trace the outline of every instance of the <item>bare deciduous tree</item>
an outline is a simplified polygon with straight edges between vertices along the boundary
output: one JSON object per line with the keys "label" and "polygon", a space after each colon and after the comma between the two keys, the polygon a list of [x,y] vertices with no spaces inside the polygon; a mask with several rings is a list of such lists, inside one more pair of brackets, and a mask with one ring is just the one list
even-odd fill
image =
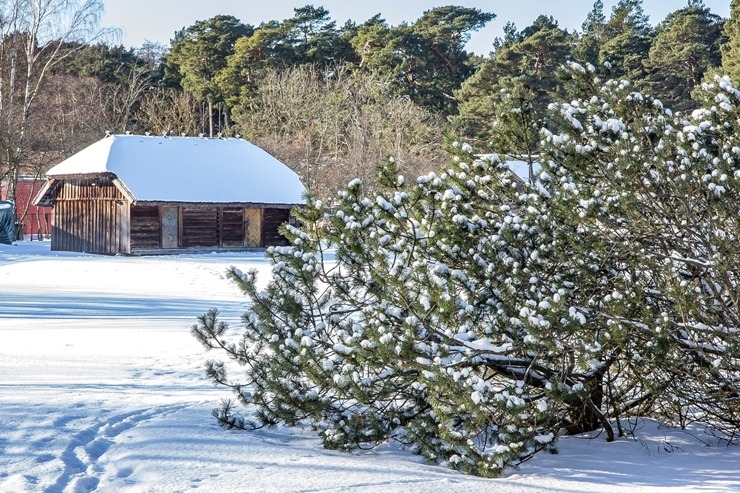
{"label": "bare deciduous tree", "polygon": [[118,133],[124,133],[130,130],[130,120],[138,104],[142,101],[145,94],[151,87],[151,83],[155,73],[147,67],[135,66],[130,67],[124,78],[119,84],[112,84],[108,86],[110,110],[114,118],[114,126],[112,130]]}
{"label": "bare deciduous tree", "polygon": [[201,105],[194,96],[179,90],[164,88],[157,88],[146,93],[142,98],[136,116],[140,126],[144,129],[154,134],[172,133],[188,135],[197,135],[205,124],[206,114],[200,106]]}
{"label": "bare deciduous tree", "polygon": [[406,97],[392,95],[388,82],[371,75],[355,73],[339,66],[329,74],[306,66],[285,70],[269,69],[258,84],[256,96],[237,111],[234,118],[240,132],[296,170],[308,188],[318,196],[328,197],[355,178],[359,178],[370,187],[376,181],[376,167],[389,156],[394,158],[403,172],[412,175],[434,170],[444,159],[439,137],[444,133],[442,119],[414,104]]}
{"label": "bare deciduous tree", "polygon": [[25,163],[29,158],[29,143],[33,131],[30,124],[36,102],[53,67],[89,42],[106,38],[115,32],[110,29],[98,29],[103,9],[103,0],[0,0],[0,97],[0,178],[8,179],[8,197],[14,198],[16,183]]}

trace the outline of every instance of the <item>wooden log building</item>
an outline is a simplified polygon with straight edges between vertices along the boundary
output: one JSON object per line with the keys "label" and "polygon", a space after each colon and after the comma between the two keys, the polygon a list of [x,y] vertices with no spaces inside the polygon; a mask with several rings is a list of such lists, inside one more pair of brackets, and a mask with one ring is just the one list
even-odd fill
{"label": "wooden log building", "polygon": [[122,135],[113,135],[99,141],[47,171],[47,181],[35,200],[36,205],[52,207],[51,250],[110,254],[138,254],[171,253],[187,250],[247,249],[286,244],[278,229],[280,225],[290,220],[290,208],[303,203],[304,188],[296,173],[263,150],[244,140]]}

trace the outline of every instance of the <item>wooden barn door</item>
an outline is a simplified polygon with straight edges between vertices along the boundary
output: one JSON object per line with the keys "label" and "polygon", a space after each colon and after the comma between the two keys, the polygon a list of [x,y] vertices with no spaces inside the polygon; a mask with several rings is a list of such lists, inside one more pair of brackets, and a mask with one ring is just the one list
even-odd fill
{"label": "wooden barn door", "polygon": [[245,247],[256,248],[262,246],[262,209],[246,208],[244,216],[245,228]]}
{"label": "wooden barn door", "polygon": [[167,206],[162,208],[161,213],[162,235],[162,249],[179,248],[179,214],[178,207]]}

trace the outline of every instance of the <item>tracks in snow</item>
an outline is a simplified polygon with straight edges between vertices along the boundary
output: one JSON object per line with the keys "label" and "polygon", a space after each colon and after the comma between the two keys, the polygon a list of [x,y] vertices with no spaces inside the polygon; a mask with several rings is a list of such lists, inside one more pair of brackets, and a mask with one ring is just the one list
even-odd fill
{"label": "tracks in snow", "polygon": [[[62,452],[60,458],[64,466],[64,470],[55,483],[45,489],[43,493],[88,493],[97,489],[103,469],[99,466],[98,461],[116,442],[116,437],[143,422],[158,418],[163,417],[188,407],[189,403],[170,405],[156,406],[149,409],[138,410],[109,416],[94,425],[79,430],[72,436],[69,444]],[[119,477],[126,474],[126,471],[120,471]]]}

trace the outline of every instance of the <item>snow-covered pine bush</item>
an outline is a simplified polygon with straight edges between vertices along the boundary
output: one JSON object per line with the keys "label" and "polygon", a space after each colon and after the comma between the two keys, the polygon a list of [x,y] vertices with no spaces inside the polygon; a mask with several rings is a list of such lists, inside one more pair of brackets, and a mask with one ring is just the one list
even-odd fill
{"label": "snow-covered pine bush", "polygon": [[232,387],[247,416],[240,415],[230,401],[214,413],[224,427],[246,428],[283,423],[310,425],[320,432],[326,447],[349,450],[398,439],[433,461],[473,474],[496,476],[505,467],[553,445],[557,433],[603,429],[608,440],[623,432],[620,418],[636,415],[662,416],[685,421],[693,410],[729,436],[738,431],[737,284],[738,178],[738,94],[724,79],[704,87],[710,104],[686,118],[672,114],[657,101],[635,91],[627,81],[599,81],[590,70],[574,65],[570,69],[572,101],[552,107],[551,128],[544,131],[540,159],[542,169],[536,185],[518,183],[498,159],[475,160],[467,146],[459,146],[454,160],[444,171],[406,182],[388,162],[379,194],[365,197],[361,183],[353,180],[329,209],[312,199],[298,212],[301,226],[284,228],[291,246],[267,250],[274,269],[268,286],[260,289],[255,273],[229,272],[251,301],[239,342],[213,312],[203,316],[192,331],[207,348],[218,348],[245,369],[243,378],[230,379],[222,362],[208,362],[208,374],[214,382]]}
{"label": "snow-covered pine bush", "polygon": [[658,414],[683,423],[689,418],[703,419],[732,437],[740,424],[738,348],[738,278],[740,258],[737,247],[740,204],[738,189],[740,174],[739,94],[725,78],[703,87],[703,107],[688,115],[673,115],[661,102],[636,91],[628,80],[600,82],[591,71],[575,65],[569,71],[577,99],[553,107],[557,131],[546,131],[542,148],[543,182],[553,196],[549,202],[566,245],[563,252],[573,252],[575,283],[583,288],[579,304],[588,310],[602,341],[594,356],[605,366],[604,393],[610,397],[603,410],[610,416],[619,417],[629,413]]}
{"label": "snow-covered pine bush", "polygon": [[423,176],[408,185],[390,162],[384,171],[384,193],[364,198],[360,182],[351,182],[331,212],[313,200],[299,213],[302,227],[285,229],[292,246],[267,251],[274,265],[272,281],[264,291],[258,290],[255,274],[230,273],[252,301],[240,343],[228,344],[226,327],[212,315],[202,317],[194,332],[207,348],[224,348],[230,357],[246,367],[246,380],[236,383],[227,378],[223,364],[210,362],[209,374],[215,382],[231,386],[254,418],[245,421],[229,403],[216,413],[222,425],[240,427],[307,422],[321,432],[326,446],[342,449],[371,446],[389,439],[400,440],[435,462],[474,474],[494,477],[507,465],[551,445],[563,425],[576,432],[598,428],[603,418],[595,382],[600,378],[600,367],[589,355],[595,342],[583,310],[570,304],[573,287],[567,277],[554,269],[551,217],[537,188],[519,184],[497,159],[477,160],[461,145],[457,157],[443,173]]}

